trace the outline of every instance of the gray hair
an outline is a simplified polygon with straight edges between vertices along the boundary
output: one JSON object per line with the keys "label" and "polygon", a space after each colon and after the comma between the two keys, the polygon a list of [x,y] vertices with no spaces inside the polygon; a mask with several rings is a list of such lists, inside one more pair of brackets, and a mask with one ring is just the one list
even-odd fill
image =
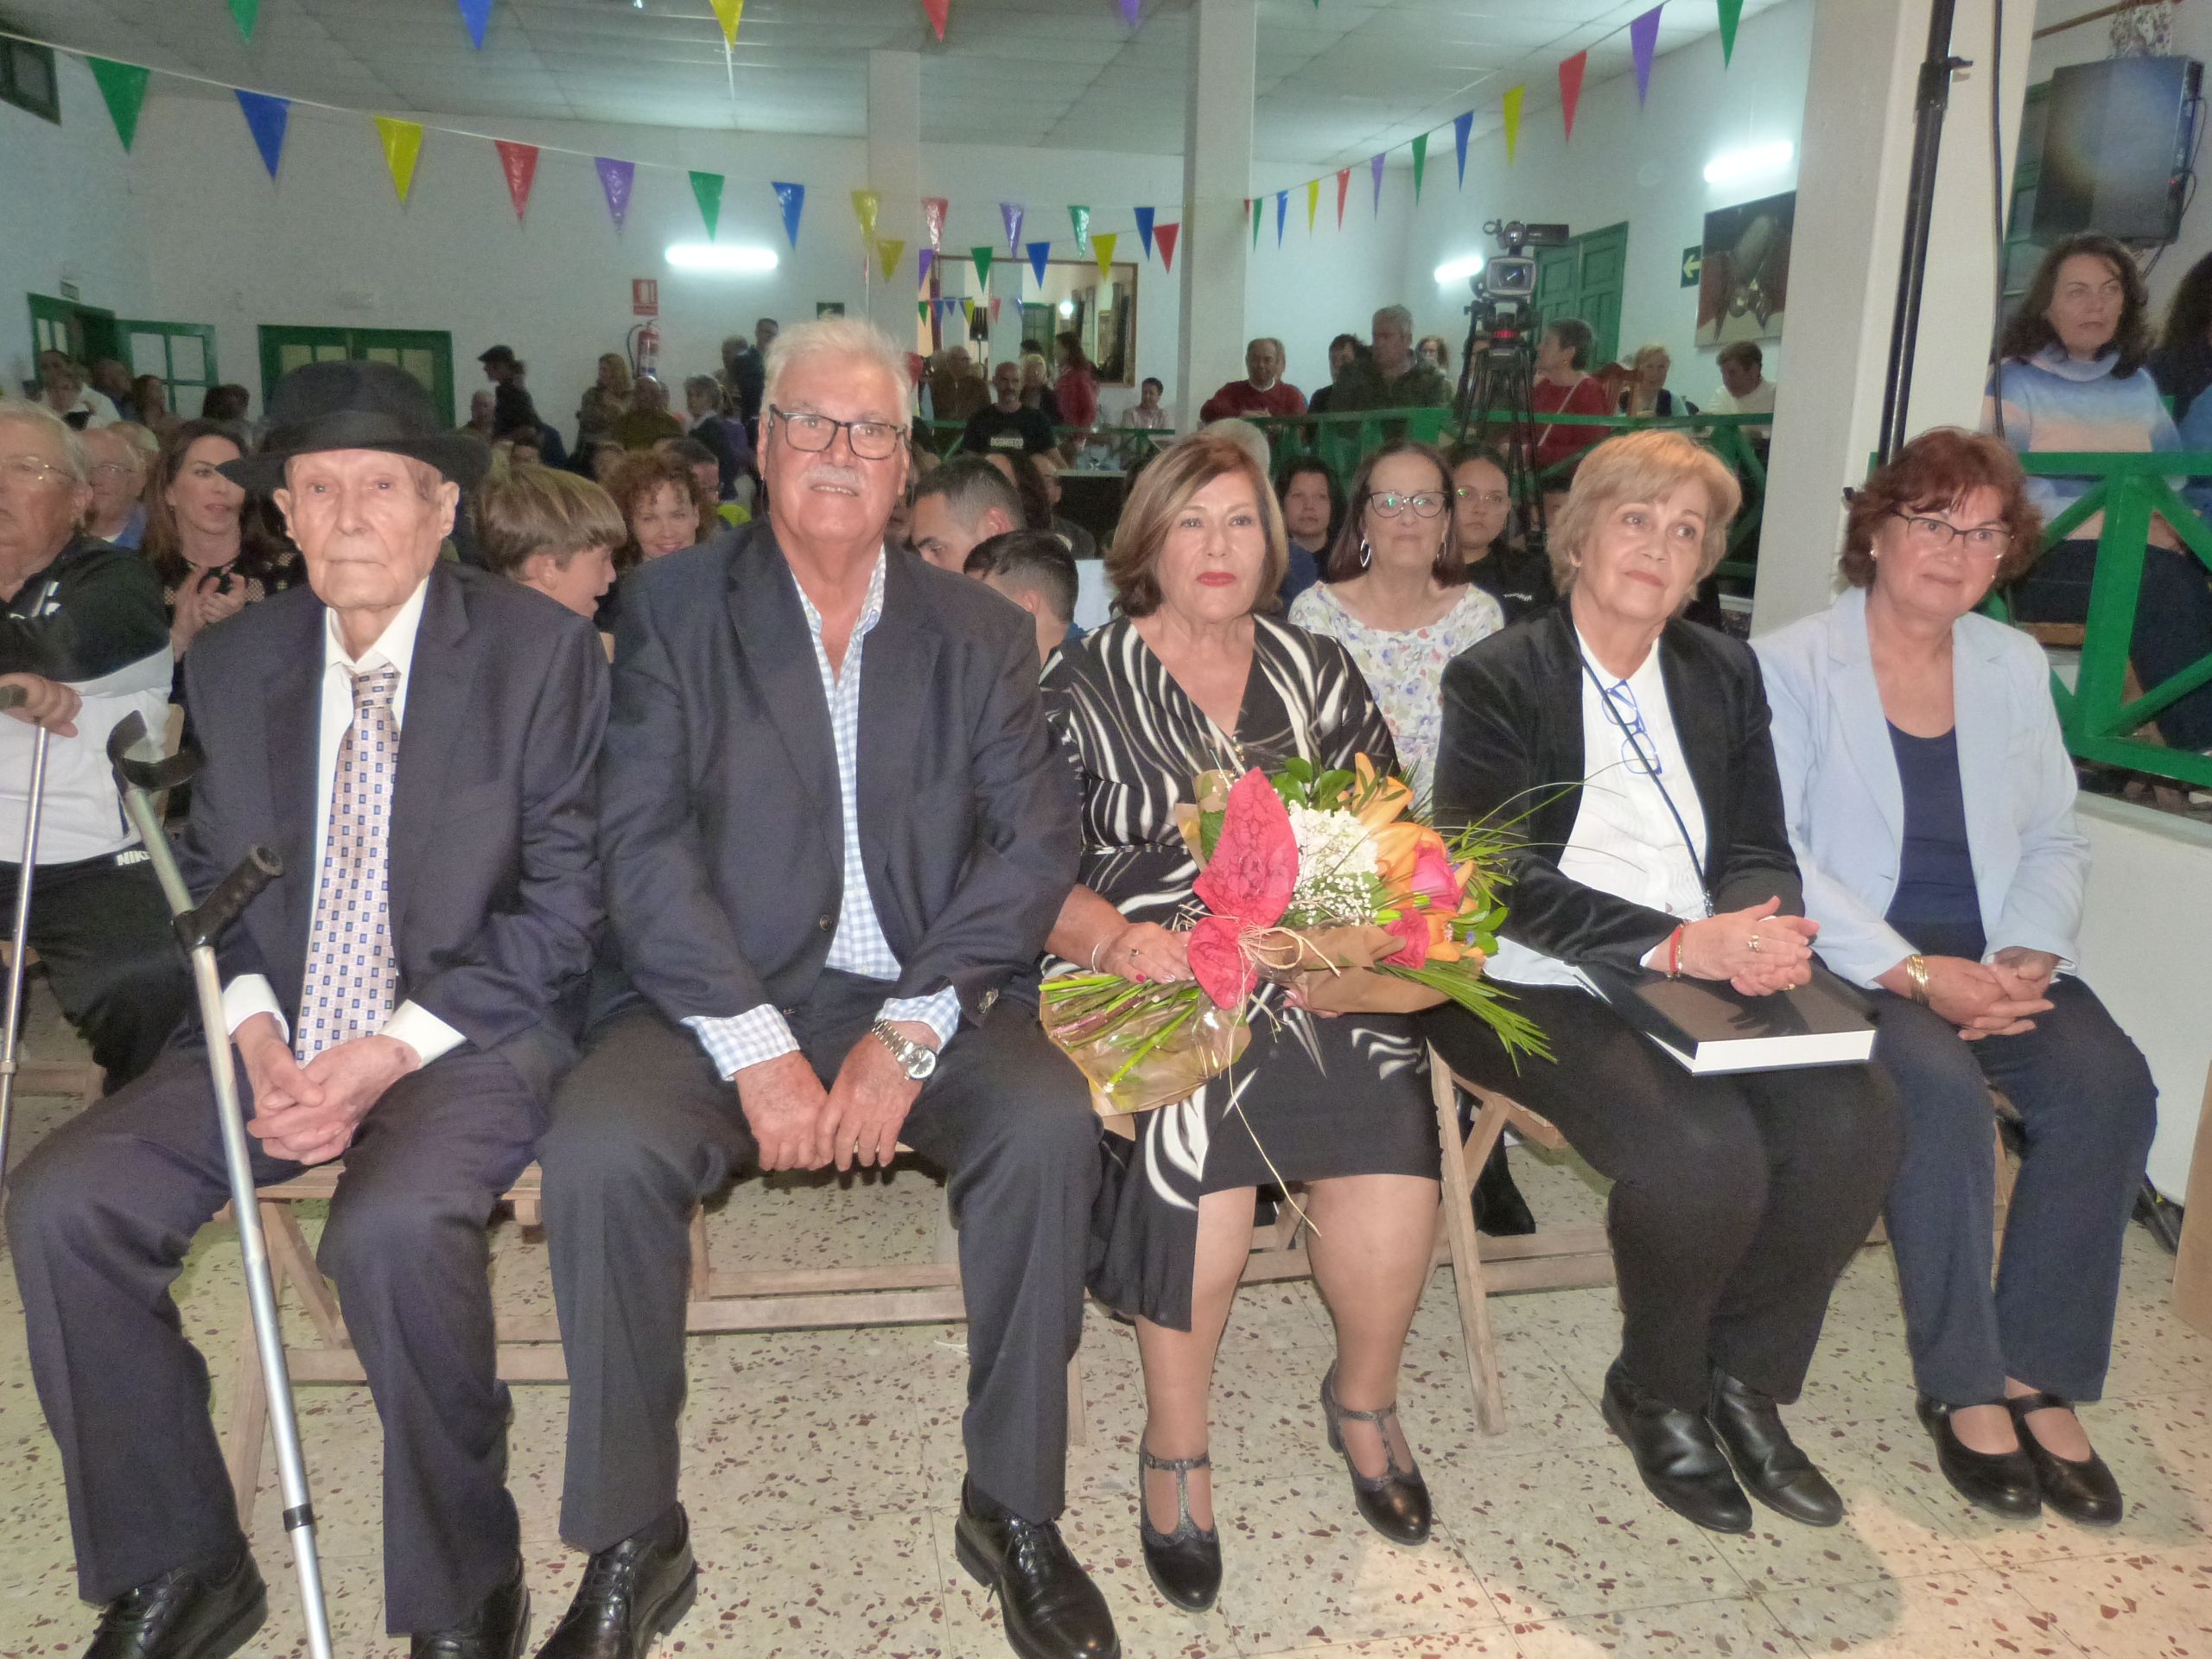
{"label": "gray hair", "polygon": [[885,332],[864,319],[827,315],[778,334],[766,355],[763,404],[778,401],[784,378],[797,362],[813,356],[836,356],[858,359],[872,368],[880,368],[903,399],[910,382],[905,354]]}
{"label": "gray hair", "polygon": [[38,429],[54,439],[61,452],[63,467],[78,486],[88,486],[91,476],[91,461],[79,433],[44,404],[19,397],[0,397],[0,423],[12,423]]}
{"label": "gray hair", "polygon": [[1268,438],[1260,429],[1246,420],[1235,417],[1226,417],[1204,424],[1198,430],[1198,434],[1226,439],[1238,445],[1251,458],[1264,479],[1272,474],[1272,458]]}
{"label": "gray hair", "polygon": [[1377,309],[1373,315],[1373,324],[1379,325],[1386,320],[1395,321],[1410,337],[1414,330],[1414,318],[1409,308],[1401,304],[1393,304]]}

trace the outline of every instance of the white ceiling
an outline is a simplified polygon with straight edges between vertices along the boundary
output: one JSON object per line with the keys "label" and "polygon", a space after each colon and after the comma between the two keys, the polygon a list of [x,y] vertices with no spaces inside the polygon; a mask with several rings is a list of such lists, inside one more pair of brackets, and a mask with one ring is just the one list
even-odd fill
{"label": "white ceiling", "polygon": [[[734,102],[719,25],[705,0],[496,0],[484,50],[472,50],[454,0],[263,0],[254,41],[241,40],[225,0],[0,0],[0,25],[78,49],[206,76],[223,83],[376,112],[550,118],[855,137],[865,133],[866,51],[887,48],[922,53],[925,141],[1180,154],[1193,0],[1146,0],[1133,33],[1115,0],[952,0],[946,42],[935,41],[918,0],[747,0],[734,56]],[[1477,133],[1497,127],[1502,92],[1525,80],[1529,112],[1557,104],[1556,63],[1587,47],[1590,85],[1630,70],[1627,23],[1649,0],[1260,0],[1255,152],[1263,160],[1335,168],[1354,163],[1475,109]],[[1661,23],[1662,54],[1717,30],[1715,0],[1669,0]],[[1745,0],[1746,17],[1783,0]]]}

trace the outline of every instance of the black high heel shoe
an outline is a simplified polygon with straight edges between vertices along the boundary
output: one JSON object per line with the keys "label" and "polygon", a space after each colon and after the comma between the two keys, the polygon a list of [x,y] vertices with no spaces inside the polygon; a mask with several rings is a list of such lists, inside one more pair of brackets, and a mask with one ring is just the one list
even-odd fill
{"label": "black high heel shoe", "polygon": [[[1321,1382],[1320,1399],[1326,1420],[1330,1448],[1343,1457],[1352,1484],[1357,1509],[1370,1527],[1391,1541],[1410,1547],[1424,1543],[1431,1530],[1432,1512],[1429,1491],[1417,1469],[1399,1466],[1388,1429],[1398,1418],[1395,1405],[1371,1411],[1347,1409],[1337,1399],[1334,1386],[1335,1368],[1332,1364]],[[1373,1478],[1362,1474],[1345,1446],[1340,1424],[1347,1420],[1376,1425],[1382,1442],[1386,1460],[1385,1473]]]}
{"label": "black high heel shoe", "polygon": [[2024,1447],[2009,1452],[1988,1453],[1974,1451],[1961,1441],[1950,1421],[1954,1408],[1922,1393],[1916,1402],[1918,1416],[1935,1443],[1939,1469],[1955,1490],[1976,1506],[2010,1518],[2030,1518],[2040,1514],[2041,1500],[2035,1466]]}
{"label": "black high heel shoe", "polygon": [[[1203,1612],[1215,1605],[1224,1573],[1217,1529],[1199,1529],[1191,1516],[1188,1497],[1188,1475],[1197,1469],[1211,1469],[1210,1454],[1179,1460],[1154,1458],[1141,1440],[1139,1495],[1141,1555],[1156,1591],[1168,1602],[1187,1611]],[[1174,1472],[1179,1522],[1172,1533],[1161,1533],[1151,1524],[1143,1476],[1147,1471]]]}
{"label": "black high heel shoe", "polygon": [[2048,1392],[2037,1391],[2005,1399],[2023,1447],[2032,1466],[2044,1503],[2079,1524],[2097,1527],[2114,1526],[2122,1517],[2125,1505],[2115,1479],[2102,1458],[2094,1452],[2083,1462],[2061,1458],[2036,1439],[2025,1421],[2033,1412],[2053,1408],[2072,1410],[2074,1402]]}

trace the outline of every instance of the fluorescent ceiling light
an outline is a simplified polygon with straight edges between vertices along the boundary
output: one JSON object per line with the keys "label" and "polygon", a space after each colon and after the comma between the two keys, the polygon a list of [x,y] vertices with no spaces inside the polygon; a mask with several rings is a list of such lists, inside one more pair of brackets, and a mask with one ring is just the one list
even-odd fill
{"label": "fluorescent ceiling light", "polygon": [[1434,270],[1434,279],[1440,286],[1450,286],[1470,279],[1480,273],[1486,262],[1482,254],[1472,254],[1442,264]]}
{"label": "fluorescent ceiling light", "polygon": [[1725,153],[1707,162],[1702,175],[1709,185],[1726,185],[1776,172],[1787,168],[1794,158],[1794,146],[1785,140]]}
{"label": "fluorescent ceiling light", "polygon": [[718,274],[762,274],[777,270],[779,261],[772,248],[704,243],[678,243],[666,247],[665,257],[668,265],[674,270]]}

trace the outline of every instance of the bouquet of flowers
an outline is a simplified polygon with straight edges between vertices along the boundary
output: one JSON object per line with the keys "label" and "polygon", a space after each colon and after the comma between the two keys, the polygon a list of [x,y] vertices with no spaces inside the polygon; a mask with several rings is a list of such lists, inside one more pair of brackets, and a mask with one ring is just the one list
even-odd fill
{"label": "bouquet of flowers", "polygon": [[1542,1035],[1481,972],[1503,918],[1502,860],[1513,843],[1503,832],[1471,827],[1449,842],[1413,812],[1411,788],[1358,755],[1354,769],[1322,772],[1295,758],[1276,774],[1206,772],[1197,780],[1195,802],[1178,807],[1179,825],[1201,870],[1187,946],[1193,982],[1171,984],[1082,971],[1047,980],[1042,990],[1046,1031],[1087,1075],[1103,1110],[1139,1112],[1186,1096],[1241,1056],[1262,982],[1282,986],[1292,1003],[1329,1013],[1409,1012],[1455,1001],[1492,1027],[1510,1052],[1549,1057]]}

